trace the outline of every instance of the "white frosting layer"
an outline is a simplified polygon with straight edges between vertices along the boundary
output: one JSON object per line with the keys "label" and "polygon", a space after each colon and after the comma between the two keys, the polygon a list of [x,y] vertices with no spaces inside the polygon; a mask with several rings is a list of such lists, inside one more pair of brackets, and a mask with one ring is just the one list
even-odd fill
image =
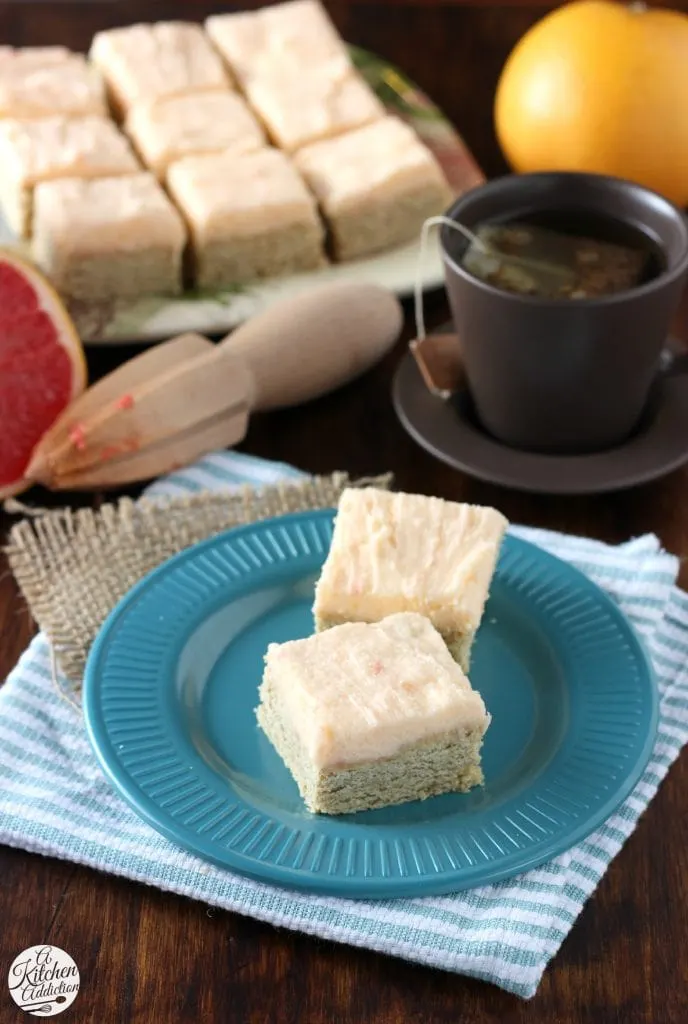
{"label": "white frosting layer", "polygon": [[16,48],[9,46],[0,46],[0,74],[11,70],[16,71],[68,62],[75,55],[65,47],[59,46]]}
{"label": "white frosting layer", "polygon": [[92,59],[101,70],[118,102],[122,107],[127,108],[138,102],[152,102],[163,97],[228,86],[228,79],[219,56],[214,50],[199,25],[185,22],[161,22],[154,24],[138,24],[97,33],[94,37],[90,53]]}
{"label": "white frosting layer", "polygon": [[243,99],[236,93],[225,90],[174,97],[159,101],[153,105],[138,105],[131,110],[126,123],[126,129],[146,163],[159,174],[163,174],[170,163],[190,154],[208,153],[230,148],[238,153],[249,152],[265,144],[264,133]]}
{"label": "white frosting layer", "polygon": [[183,211],[198,240],[220,239],[243,234],[253,234],[287,225],[319,223],[314,201],[301,178],[287,157],[275,149],[267,148],[241,156],[232,151],[202,156],[190,156],[170,165],[167,182],[173,197]]}
{"label": "white frosting layer", "polygon": [[42,183],[36,188],[34,200],[35,204],[34,229],[37,244],[49,239],[52,250],[63,255],[84,253],[115,252],[163,247],[181,251],[186,234],[182,219],[153,175],[148,172],[125,176],[90,180],[65,179]]}
{"label": "white frosting layer", "polygon": [[140,167],[127,141],[112,122],[100,117],[91,116],[80,118],[56,117],[23,121],[8,119],[0,122],[0,162],[4,178],[28,186],[56,177],[93,177],[137,172]]}
{"label": "white frosting layer", "polygon": [[357,72],[330,65],[318,70],[312,70],[284,81],[274,78],[258,79],[247,84],[247,96],[277,143],[286,150],[293,152],[309,143],[341,134],[382,117],[385,109]]}
{"label": "white frosting layer", "polygon": [[285,715],[314,765],[321,769],[390,757],[406,746],[459,729],[486,729],[489,721],[483,702],[452,658],[438,633],[426,618],[415,614],[394,615],[377,624],[349,623],[302,640],[270,645],[266,657],[266,674],[281,714]]}
{"label": "white frosting layer", "polygon": [[97,70],[88,65],[84,57],[78,54],[61,53],[60,47],[54,55],[48,47],[45,63],[41,63],[40,51],[14,51],[15,56],[0,57],[0,117],[29,118],[63,114],[68,115],[87,115],[92,114],[108,116],[103,80]]}
{"label": "white frosting layer", "polygon": [[216,16],[208,19],[206,26],[211,37],[244,87],[248,98],[278,145],[291,152],[310,142],[338,134],[382,116],[384,109],[372,91],[354,69],[346,47],[322,5],[315,0],[294,0],[294,2],[273,5],[256,12]]}
{"label": "white frosting layer", "polygon": [[331,548],[316,589],[315,614],[320,619],[375,621],[396,612],[415,611],[427,616],[442,633],[473,631],[479,626],[507,519],[494,509],[449,502],[438,498],[366,488],[345,490],[340,499]]}
{"label": "white frosting layer", "polygon": [[446,189],[449,199],[449,190],[442,171],[430,150],[423,144],[412,129],[392,115],[341,136],[305,147],[295,157],[296,163],[326,212],[333,213],[360,203],[362,199],[373,196],[386,198],[430,185]]}
{"label": "white frosting layer", "polygon": [[243,84],[256,79],[282,79],[329,65],[334,70],[351,70],[351,64],[347,50],[323,6],[316,0],[293,0],[293,2],[272,5],[255,12],[220,15],[208,18],[205,25],[208,33],[236,76]]}

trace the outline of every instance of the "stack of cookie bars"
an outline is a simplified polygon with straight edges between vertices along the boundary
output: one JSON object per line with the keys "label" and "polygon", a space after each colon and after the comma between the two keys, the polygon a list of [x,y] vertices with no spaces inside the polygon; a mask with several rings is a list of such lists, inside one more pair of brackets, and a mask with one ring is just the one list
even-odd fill
{"label": "stack of cookie bars", "polygon": [[428,496],[368,488],[348,488],[340,497],[330,549],[314,592],[315,635],[268,647],[257,715],[259,725],[294,777],[306,806],[313,812],[339,814],[389,806],[445,793],[465,792],[482,783],[481,748],[491,716],[468,678],[471,648],[483,616],[507,521],[496,509],[447,501]]}
{"label": "stack of cookie bars", "polygon": [[30,244],[33,257],[65,297],[88,300],[181,292],[185,286],[217,288],[318,268],[329,262],[365,257],[414,239],[425,217],[442,211],[450,200],[450,189],[435,158],[405,123],[389,115],[355,68],[346,47],[318,0],[294,0],[252,12],[211,16],[204,26],[182,22],[142,24],[97,33],[87,58],[58,46],[22,50],[0,47],[0,203],[11,230]]}

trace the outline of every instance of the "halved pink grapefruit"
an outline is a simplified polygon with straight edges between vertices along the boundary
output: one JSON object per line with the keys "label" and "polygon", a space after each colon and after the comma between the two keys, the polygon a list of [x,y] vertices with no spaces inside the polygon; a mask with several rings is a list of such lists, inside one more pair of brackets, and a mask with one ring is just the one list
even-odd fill
{"label": "halved pink grapefruit", "polygon": [[68,313],[53,288],[39,271],[11,252],[0,250],[0,500],[28,487],[24,474],[34,447],[64,409],[85,388],[87,375],[85,358],[79,337]]}

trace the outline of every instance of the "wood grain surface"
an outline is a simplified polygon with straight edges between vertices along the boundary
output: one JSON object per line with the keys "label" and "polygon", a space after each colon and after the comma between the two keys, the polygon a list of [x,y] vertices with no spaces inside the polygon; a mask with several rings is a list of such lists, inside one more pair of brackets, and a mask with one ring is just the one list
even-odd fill
{"label": "wood grain surface", "polygon": [[[4,981],[11,960],[27,946],[50,941],[71,953],[81,972],[79,998],[60,1020],[98,1024],[411,1024],[684,1024],[688,1019],[688,955],[686,951],[686,908],[688,904],[688,758],[673,766],[657,797],[587,905],[531,1002],[525,1003],[490,986],[371,953],[310,939],[67,863],[0,847],[0,1024],[13,1024],[27,1018],[9,1000]],[[541,498],[494,488],[447,469],[413,444],[395,419],[390,400],[391,376],[412,329],[409,316],[403,343],[372,372],[334,395],[301,408],[255,418],[242,449],[250,453],[289,461],[316,473],[342,468],[359,475],[393,469],[398,485],[409,490],[498,506],[512,521],[565,530],[616,542],[653,530],[668,549],[688,557],[688,468],[646,487],[602,498]],[[516,39],[551,5],[368,2],[364,0],[334,0],[328,6],[347,39],[379,53],[401,66],[439,103],[463,133],[486,172],[492,176],[505,170],[491,130],[491,102],[498,71]],[[178,0],[95,2],[0,4],[0,42],[18,44],[61,43],[85,49],[94,31],[109,26],[165,17],[199,19],[228,5]],[[34,629],[4,561],[0,566],[0,680],[10,670]],[[100,376],[134,350],[90,350],[91,377]],[[428,323],[439,324],[448,316],[443,296],[428,301]],[[28,497],[37,504],[64,501],[37,491]],[[98,501],[100,497],[67,497],[73,504]],[[678,324],[686,337],[685,313]]]}

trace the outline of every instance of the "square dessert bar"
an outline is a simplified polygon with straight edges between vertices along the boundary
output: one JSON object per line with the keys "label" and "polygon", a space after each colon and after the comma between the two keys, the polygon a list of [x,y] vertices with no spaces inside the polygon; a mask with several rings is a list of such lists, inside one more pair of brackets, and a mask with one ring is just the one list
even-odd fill
{"label": "square dessert bar", "polygon": [[135,173],[141,168],[126,139],[112,122],[104,118],[91,116],[79,118],[56,117],[31,120],[0,120],[0,201],[9,226],[19,237],[30,237],[33,189],[39,182],[64,177],[90,178]]}
{"label": "square dessert bar", "polygon": [[125,128],[143,160],[162,179],[170,163],[185,156],[231,149],[238,153],[249,152],[266,144],[264,132],[242,98],[235,92],[218,90],[163,99],[154,104],[139,104],[132,108],[126,120]]}
{"label": "square dessert bar", "polygon": [[84,56],[56,47],[0,51],[0,117],[31,118],[58,115],[80,116],[93,114],[107,116],[108,111],[103,80],[97,70],[89,65]]}
{"label": "square dessert bar", "polygon": [[236,78],[244,87],[250,80],[284,78],[290,75],[299,77],[315,68],[336,65],[350,70],[351,63],[347,49],[324,7],[318,0],[292,0],[292,2],[275,4],[256,11],[210,16],[205,24],[208,34]]}
{"label": "square dessert bar", "polygon": [[294,152],[311,143],[336,136],[384,117],[384,107],[360,75],[354,70],[332,65],[306,71],[300,76],[253,80],[246,84],[246,97],[265,125],[273,141],[285,151]]}
{"label": "square dessert bar", "polygon": [[63,179],[38,184],[35,194],[33,258],[51,279],[60,294],[71,298],[91,301],[144,294],[178,294],[182,286],[182,256],[186,238],[185,224],[153,174],[144,172],[125,176],[89,180]]}
{"label": "square dessert bar", "polygon": [[288,158],[276,149],[264,148],[253,153],[238,155],[232,150],[203,156],[190,156],[172,164],[168,171],[167,182],[170,193],[185,216],[190,229],[197,284],[205,288],[221,287],[267,277],[314,269],[324,264],[323,244],[324,230],[318,216],[314,200]]}
{"label": "square dessert bar", "polygon": [[222,62],[198,24],[171,21],[152,24],[140,24],[103,31],[95,34],[89,56],[101,71],[107,83],[113,108],[122,117],[134,103],[152,103],[163,97],[228,87],[229,80]]}
{"label": "square dessert bar", "polygon": [[468,670],[471,646],[482,617],[507,520],[495,509],[451,502],[437,498],[368,488],[347,488],[340,497],[330,551],[316,587],[314,614],[318,631],[348,621],[374,622],[394,613],[409,611],[426,615],[442,635],[448,647],[464,671]]}
{"label": "square dessert bar", "polygon": [[410,128],[395,117],[390,116],[334,139],[322,141],[306,147],[296,155],[295,162],[316,196],[330,228],[335,255],[342,260],[360,257],[417,239],[425,218],[444,212],[451,199],[451,191],[440,167],[433,155]]}
{"label": "square dessert bar", "polygon": [[290,152],[318,139],[331,137],[384,116],[384,107],[354,68],[346,46],[339,36],[322,5],[314,0],[295,0],[290,3],[277,4],[256,12],[210,17],[206,23],[208,32],[244,89],[250,103],[263,122],[276,145]]}
{"label": "square dessert bar", "polygon": [[490,720],[480,695],[474,691],[431,623],[420,614],[406,613],[388,617],[377,624],[349,623],[309,638],[268,646],[257,714],[259,724],[294,777],[307,807],[314,812],[339,814],[396,804],[449,792],[463,792],[481,783],[480,748]]}

